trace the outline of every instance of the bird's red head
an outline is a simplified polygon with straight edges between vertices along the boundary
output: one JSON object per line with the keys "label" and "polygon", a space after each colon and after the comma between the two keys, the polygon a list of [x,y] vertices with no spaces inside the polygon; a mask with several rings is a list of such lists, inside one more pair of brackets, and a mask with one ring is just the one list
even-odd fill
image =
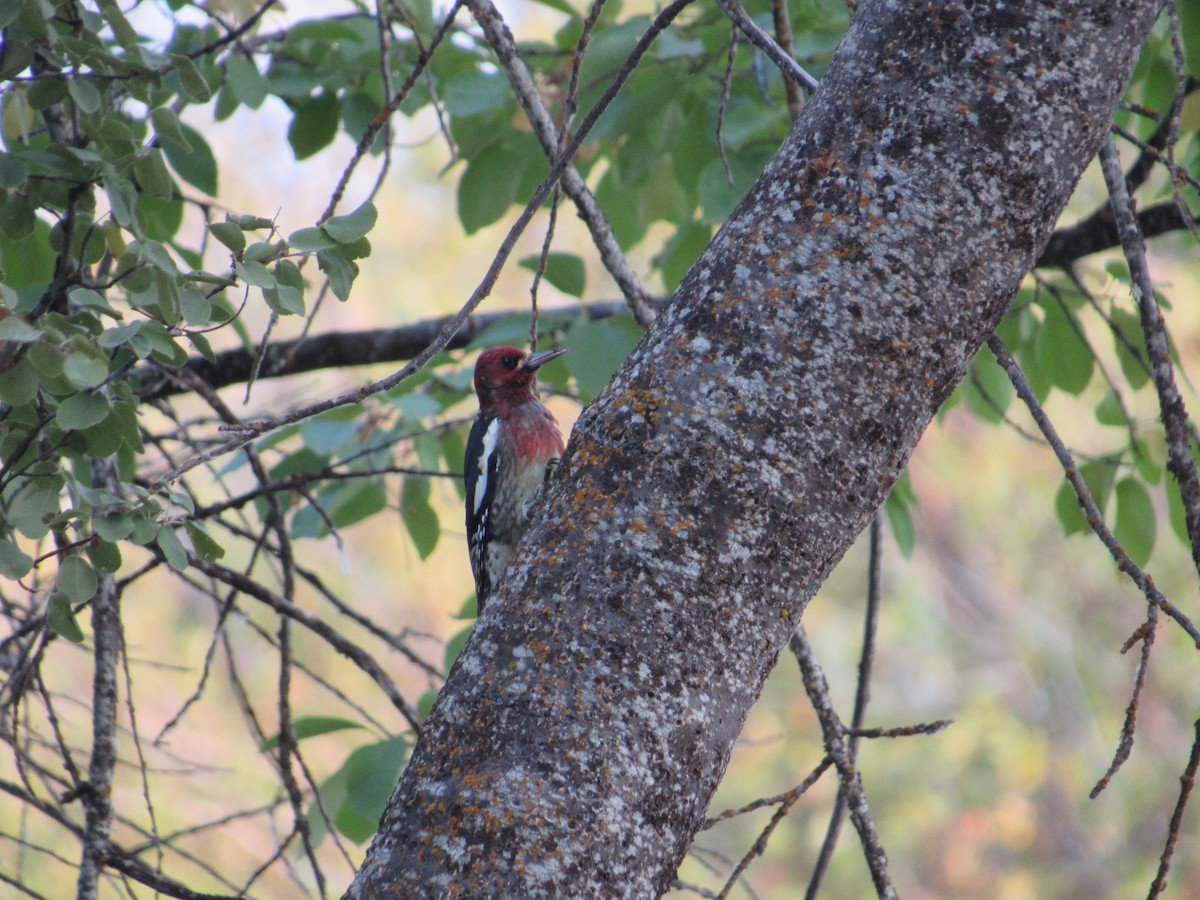
{"label": "bird's red head", "polygon": [[561,348],[530,354],[511,346],[489,348],[481,354],[477,361],[474,372],[474,384],[481,410],[487,413],[499,412],[535,398],[533,390],[537,369],[547,362],[565,353],[567,349]]}

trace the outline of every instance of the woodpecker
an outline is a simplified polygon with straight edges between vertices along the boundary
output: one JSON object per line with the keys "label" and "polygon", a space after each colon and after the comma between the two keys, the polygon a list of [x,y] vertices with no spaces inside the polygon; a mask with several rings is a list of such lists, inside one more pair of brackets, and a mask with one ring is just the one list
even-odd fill
{"label": "woodpecker", "polygon": [[474,369],[474,385],[480,407],[471,429],[465,453],[466,525],[471,566],[476,586],[478,614],[482,614],[486,601],[495,588],[529,522],[529,515],[545,478],[565,449],[556,420],[533,391],[538,368],[567,351],[563,348],[528,354],[511,345],[487,349],[479,358]]}

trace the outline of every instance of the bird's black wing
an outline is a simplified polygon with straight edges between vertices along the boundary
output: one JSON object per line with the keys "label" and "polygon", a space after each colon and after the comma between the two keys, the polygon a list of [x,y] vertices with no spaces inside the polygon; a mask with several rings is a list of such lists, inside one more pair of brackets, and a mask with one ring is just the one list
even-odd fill
{"label": "bird's black wing", "polygon": [[476,586],[477,600],[477,611],[481,614],[492,587],[486,564],[486,549],[489,526],[489,515],[494,498],[500,460],[499,432],[500,421],[499,417],[478,415],[475,419],[468,438],[465,455],[466,513],[466,527],[471,566]]}

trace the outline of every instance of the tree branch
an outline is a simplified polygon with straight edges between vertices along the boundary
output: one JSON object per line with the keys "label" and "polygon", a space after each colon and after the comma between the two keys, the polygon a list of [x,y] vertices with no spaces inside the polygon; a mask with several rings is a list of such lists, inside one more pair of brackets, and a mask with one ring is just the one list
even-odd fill
{"label": "tree branch", "polygon": [[1176,480],[1184,509],[1193,562],[1200,573],[1200,475],[1190,451],[1191,437],[1185,403],[1177,387],[1165,323],[1157,302],[1146,259],[1144,242],[1133,213],[1133,207],[1121,169],[1118,151],[1110,135],[1100,150],[1101,165],[1116,215],[1117,229],[1133,283],[1133,296],[1138,306],[1153,378],[1158,396],[1161,416],[1167,436],[1168,452],[1167,467]]}
{"label": "tree branch", "polygon": [[[548,158],[553,162],[560,154],[560,140],[558,132],[524,63],[519,56],[513,36],[491,0],[466,0],[468,5],[509,79],[510,84]],[[603,263],[618,285],[639,324],[647,328],[655,315],[650,295],[621,250],[605,214],[575,166],[571,163],[563,172],[562,189],[576,206],[580,216],[588,228]]]}

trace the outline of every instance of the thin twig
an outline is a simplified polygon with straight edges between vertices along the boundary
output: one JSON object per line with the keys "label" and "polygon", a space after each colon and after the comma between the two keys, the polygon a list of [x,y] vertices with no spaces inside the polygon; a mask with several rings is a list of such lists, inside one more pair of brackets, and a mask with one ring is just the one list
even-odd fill
{"label": "thin twig", "polygon": [[[793,32],[789,14],[787,0],[771,0],[772,11],[775,34],[775,38],[781,49],[789,58],[794,58]],[[803,107],[803,100],[799,86],[793,79],[783,79],[789,114],[794,122],[799,116]]]}
{"label": "thin twig", "polygon": [[1167,885],[1167,879],[1174,851],[1177,844],[1184,812],[1194,787],[1197,771],[1200,767],[1200,719],[1194,724],[1194,738],[1188,763],[1180,779],[1181,785],[1180,794],[1171,819],[1166,842],[1155,878],[1148,893],[1150,900],[1162,894]]}
{"label": "thin twig", "polygon": [[[779,806],[748,852],[743,857],[731,873],[722,889],[717,896],[718,900],[725,900],[734,885],[741,877],[753,860],[764,853],[771,836],[799,799],[820,777],[833,761],[827,755],[813,772],[796,788],[784,795]],[[742,811],[736,811],[728,815],[735,815]],[[729,817],[722,813],[722,818]]]}
{"label": "thin twig", "polygon": [[463,0],[455,0],[434,36],[428,49],[421,49],[411,71],[399,89],[387,102],[383,108],[369,124],[344,170],[325,210],[317,221],[322,224],[332,217],[357,166],[370,150],[380,132],[388,125],[391,117],[403,103],[431,60],[434,53],[451,28],[456,17],[463,4]]}
{"label": "thin twig", "polygon": [[1109,551],[1119,570],[1125,573],[1148,599],[1179,624],[1200,649],[1200,631],[1190,619],[1163,595],[1151,577],[1134,562],[1109,529],[1073,459],[1008,348],[997,336],[988,339],[989,348],[1009,377],[1011,382],[1053,450],[1075,492],[1089,525]]}
{"label": "thin twig", "polygon": [[835,711],[827,682],[801,624],[794,631],[788,646],[800,667],[806,692],[821,724],[826,750],[837,768],[842,793],[846,798],[851,820],[857,830],[867,864],[878,896],[892,900],[899,897],[889,877],[887,856],[876,831],[863,788],[861,779],[847,745],[846,732]]}
{"label": "thin twig", "polygon": [[727,181],[731,187],[734,183],[734,179],[730,166],[724,140],[724,130],[725,118],[730,99],[736,58],[739,43],[737,26],[733,25],[731,29],[731,33],[726,66],[722,83],[721,97],[719,102],[716,132],[716,139],[720,157],[725,173]]}
{"label": "thin twig", "polygon": [[[869,550],[867,599],[864,617],[863,640],[858,667],[857,686],[847,745],[851,762],[856,760],[859,738],[870,693],[870,684],[882,591],[881,578],[881,520],[878,514],[870,524],[868,540]],[[806,890],[806,900],[813,900],[818,894],[821,882],[831,860],[843,823],[846,805],[845,791],[839,790],[824,840]]]}
{"label": "thin twig", "polygon": [[699,830],[706,830],[725,820],[751,812],[761,808],[787,803],[791,804],[813,786],[820,777],[833,763],[832,757],[826,756],[821,762],[798,786],[780,794],[770,797],[757,799],[741,807],[726,810],[714,817],[708,818],[702,823]]}
{"label": "thin twig", "polygon": [[1158,619],[1158,609],[1153,603],[1149,603],[1147,620],[1142,624],[1122,649],[1123,654],[1140,640],[1141,649],[1133,688],[1115,753],[1109,768],[1089,793],[1090,799],[1095,799],[1102,793],[1131,754],[1134,743],[1141,696],[1143,691],[1150,658],[1151,649],[1156,635]]}
{"label": "thin twig", "polygon": [[755,46],[759,48],[781,71],[787,79],[794,81],[811,94],[816,91],[818,84],[817,80],[803,69],[792,57],[781,48],[771,36],[761,29],[745,11],[738,0],[716,0],[719,6],[731,20]]}
{"label": "thin twig", "polygon": [[[520,58],[513,36],[491,0],[467,0],[469,7],[508,78],[511,86],[548,158],[553,161],[565,157],[568,162],[561,174],[563,190],[572,201],[589,230],[602,262],[617,283],[639,324],[648,328],[655,316],[650,296],[619,246],[606,216],[578,171],[571,162],[582,138],[592,127],[585,121],[567,153],[561,153],[561,138],[525,64]],[[609,88],[622,83],[628,76],[628,62],[621,67]],[[585,30],[575,54],[581,56],[591,32]],[[657,20],[646,35],[656,35]],[[678,12],[669,15],[672,20]]]}

